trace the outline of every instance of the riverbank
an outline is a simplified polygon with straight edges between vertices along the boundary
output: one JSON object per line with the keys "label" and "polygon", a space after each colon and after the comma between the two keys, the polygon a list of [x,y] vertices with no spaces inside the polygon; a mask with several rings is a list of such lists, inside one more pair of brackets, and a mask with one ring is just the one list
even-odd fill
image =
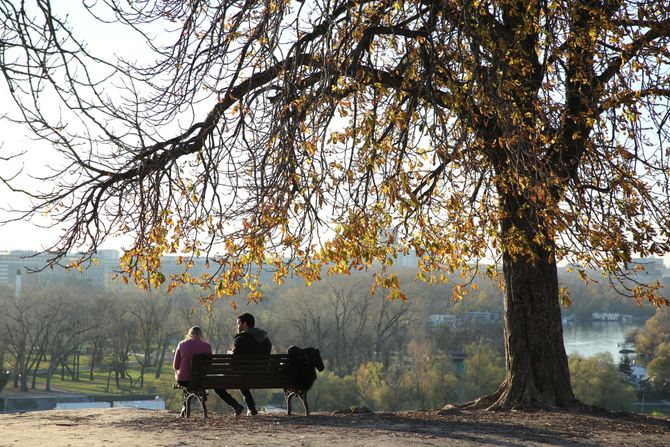
{"label": "riverbank", "polygon": [[15,391],[14,389],[0,391],[0,413],[14,413],[49,410],[66,407],[71,408],[97,407],[101,408],[119,406],[134,406],[142,408],[165,409],[165,402],[157,396],[146,394],[99,394],[91,395],[79,393],[73,393],[54,390],[49,392],[41,390],[30,390],[26,392]]}
{"label": "riverbank", "polygon": [[609,353],[612,357],[614,363],[618,364],[622,356],[620,351],[628,333],[636,329],[643,328],[645,319],[629,323],[611,322],[598,322],[594,321],[586,322],[573,322],[564,324],[563,329],[565,350],[568,355],[578,354],[584,357],[589,357],[602,352]]}

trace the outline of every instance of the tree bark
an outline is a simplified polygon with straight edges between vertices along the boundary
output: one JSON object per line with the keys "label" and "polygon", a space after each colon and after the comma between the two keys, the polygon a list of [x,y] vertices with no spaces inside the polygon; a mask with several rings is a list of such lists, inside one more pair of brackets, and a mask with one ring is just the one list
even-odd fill
{"label": "tree bark", "polygon": [[503,255],[503,271],[506,285],[504,307],[505,318],[504,335],[506,358],[506,378],[497,392],[491,409],[510,409],[549,406],[567,407],[576,403],[571,386],[567,357],[564,347],[557,270],[553,249],[553,235],[548,231],[543,232],[548,242],[541,244],[536,243],[533,236],[538,233],[537,216],[518,211],[529,208],[517,206],[524,201],[515,196],[515,201],[506,201],[507,217],[502,220],[502,235],[509,235],[514,230],[521,230],[528,242],[530,253],[513,256],[507,251]]}

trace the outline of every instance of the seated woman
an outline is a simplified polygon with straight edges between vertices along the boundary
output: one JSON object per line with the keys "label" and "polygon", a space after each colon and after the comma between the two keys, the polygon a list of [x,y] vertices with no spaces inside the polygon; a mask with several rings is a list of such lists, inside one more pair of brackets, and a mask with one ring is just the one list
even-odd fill
{"label": "seated woman", "polygon": [[175,356],[173,362],[173,367],[175,370],[175,377],[179,385],[187,387],[191,377],[191,360],[194,355],[201,354],[212,354],[212,350],[211,345],[203,340],[203,331],[197,326],[193,326],[188,331],[185,339],[179,342],[175,352]]}

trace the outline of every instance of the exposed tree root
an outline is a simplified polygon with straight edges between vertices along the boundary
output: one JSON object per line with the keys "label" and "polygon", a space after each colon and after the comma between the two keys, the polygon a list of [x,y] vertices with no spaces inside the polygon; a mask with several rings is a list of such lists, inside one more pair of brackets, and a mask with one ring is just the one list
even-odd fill
{"label": "exposed tree root", "polygon": [[500,389],[492,394],[485,396],[480,397],[476,399],[457,406],[460,408],[473,410],[489,409],[491,405],[495,403],[498,399],[500,394]]}
{"label": "exposed tree root", "polygon": [[579,411],[590,412],[595,412],[608,411],[601,408],[584,405],[579,401],[574,399],[565,405],[557,405],[554,400],[544,396],[536,390],[532,391],[527,389],[522,392],[513,394],[505,381],[496,392],[476,399],[457,406],[459,409],[498,411],[527,410],[542,410],[575,409]]}

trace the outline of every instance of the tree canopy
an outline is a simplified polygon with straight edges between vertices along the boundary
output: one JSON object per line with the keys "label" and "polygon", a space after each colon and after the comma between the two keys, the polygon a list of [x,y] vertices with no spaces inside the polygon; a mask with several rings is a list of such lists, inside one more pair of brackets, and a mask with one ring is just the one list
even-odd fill
{"label": "tree canopy", "polygon": [[[596,267],[618,282],[620,291],[655,304],[668,303],[657,294],[659,283],[645,284],[630,270],[633,257],[662,255],[670,251],[670,196],[668,140],[670,2],[636,0],[488,0],[182,1],[107,1],[86,7],[93,17],[127,27],[150,54],[135,61],[128,55],[94,54],[50,0],[0,1],[0,67],[22,115],[16,117],[62,156],[63,163],[44,179],[45,189],[25,191],[34,204],[16,219],[46,212],[65,231],[51,248],[56,263],[66,251],[83,250],[85,261],[108,236],[122,233],[133,239],[123,258],[128,275],[143,286],[165,282],[159,256],[177,251],[210,257],[219,268],[200,277],[176,276],[170,280],[215,286],[210,299],[248,289],[258,299],[258,267],[271,266],[279,283],[290,273],[315,281],[323,272],[344,273],[375,264],[390,265],[399,253],[415,252],[419,260],[419,278],[432,283],[446,278],[443,272],[464,272],[464,284],[454,286],[454,297],[461,297],[478,261],[491,259],[501,264],[506,291],[505,321],[507,378],[495,397],[500,408],[536,402],[567,405],[574,401],[561,336],[557,261],[568,261],[581,270]],[[402,298],[397,276],[380,273],[376,283]],[[18,191],[18,183],[5,175],[2,180]]]}

